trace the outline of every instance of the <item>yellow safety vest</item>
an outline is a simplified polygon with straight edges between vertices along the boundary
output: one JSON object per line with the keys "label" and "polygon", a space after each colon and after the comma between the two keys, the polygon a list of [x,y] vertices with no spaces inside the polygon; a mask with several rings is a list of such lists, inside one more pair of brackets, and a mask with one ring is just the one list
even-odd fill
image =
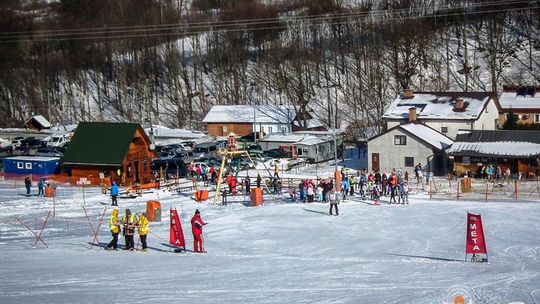
{"label": "yellow safety vest", "polygon": [[149,223],[146,217],[141,215],[138,222],[138,231],[139,235],[147,235],[149,232]]}
{"label": "yellow safety vest", "polygon": [[109,221],[109,227],[111,232],[114,233],[118,233],[120,232],[120,228],[118,224],[118,220],[117,216],[113,214],[110,218]]}

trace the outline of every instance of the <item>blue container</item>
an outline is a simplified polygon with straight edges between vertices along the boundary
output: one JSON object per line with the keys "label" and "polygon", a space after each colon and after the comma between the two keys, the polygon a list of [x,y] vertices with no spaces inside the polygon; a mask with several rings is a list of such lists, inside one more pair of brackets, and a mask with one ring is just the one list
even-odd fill
{"label": "blue container", "polygon": [[59,164],[59,158],[55,157],[48,157],[26,156],[17,156],[15,157],[9,157],[3,159],[3,163],[4,175],[7,176],[30,175],[31,174],[35,176],[45,176],[54,175],[56,171]]}

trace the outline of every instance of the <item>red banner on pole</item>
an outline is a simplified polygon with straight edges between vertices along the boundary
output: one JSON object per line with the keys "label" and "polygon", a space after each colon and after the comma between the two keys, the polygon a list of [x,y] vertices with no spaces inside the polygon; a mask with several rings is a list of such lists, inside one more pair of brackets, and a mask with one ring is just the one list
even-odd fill
{"label": "red banner on pole", "polygon": [[466,249],[466,254],[487,254],[487,249],[484,236],[483,228],[482,224],[481,215],[472,214],[468,213],[467,216],[467,226]]}
{"label": "red banner on pole", "polygon": [[180,220],[176,209],[170,209],[170,238],[169,245],[185,248],[185,241],[183,232]]}

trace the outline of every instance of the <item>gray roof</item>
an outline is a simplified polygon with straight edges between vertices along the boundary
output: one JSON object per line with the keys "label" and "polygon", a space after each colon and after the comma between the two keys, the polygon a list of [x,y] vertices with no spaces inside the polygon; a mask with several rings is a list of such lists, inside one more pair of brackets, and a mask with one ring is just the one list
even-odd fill
{"label": "gray roof", "polygon": [[461,131],[459,132],[453,145],[448,151],[448,155],[459,156],[486,157],[509,158],[540,158],[540,131],[510,130],[493,131],[487,130],[473,130],[471,131]]}

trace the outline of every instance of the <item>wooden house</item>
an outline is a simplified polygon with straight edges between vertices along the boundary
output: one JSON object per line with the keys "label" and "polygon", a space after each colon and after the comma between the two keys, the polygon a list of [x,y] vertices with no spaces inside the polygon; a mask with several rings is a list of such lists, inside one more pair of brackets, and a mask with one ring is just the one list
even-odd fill
{"label": "wooden house", "polygon": [[519,172],[524,176],[538,176],[540,168],[540,131],[526,130],[502,130],[498,131],[464,130],[459,132],[454,144],[448,151],[449,155],[454,157],[454,171],[460,175],[467,174],[476,175],[479,170],[484,166],[489,165],[500,166],[503,171],[510,167],[511,173]]}
{"label": "wooden house", "polygon": [[62,164],[70,168],[74,183],[82,177],[86,178],[94,185],[115,181],[120,184],[129,185],[153,181],[153,176],[151,170],[151,160],[156,157],[155,152],[150,149],[151,142],[141,126],[135,123],[112,123],[90,122],[80,122],[66,152],[61,160]]}
{"label": "wooden house", "polygon": [[522,86],[518,87],[514,86],[504,86],[501,94],[499,98],[499,102],[501,107],[499,112],[500,114],[500,123],[503,125],[510,113],[517,115],[517,123],[523,125],[533,125],[540,126],[540,87],[530,86]]}

